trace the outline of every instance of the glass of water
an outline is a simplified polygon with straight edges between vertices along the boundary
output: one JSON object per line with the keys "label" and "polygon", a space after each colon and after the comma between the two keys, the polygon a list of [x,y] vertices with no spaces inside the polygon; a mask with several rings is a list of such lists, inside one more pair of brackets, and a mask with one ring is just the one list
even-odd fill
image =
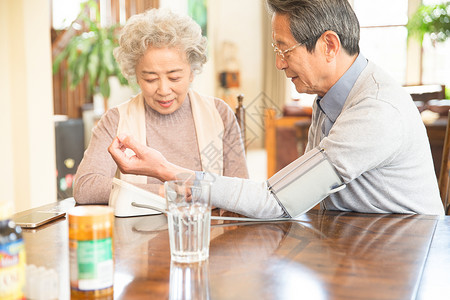
{"label": "glass of water", "polygon": [[211,183],[206,181],[190,180],[176,180],[165,182],[165,195],[167,203],[167,208],[168,226],[170,243],[171,259],[176,262],[185,263],[191,263],[206,260],[209,256],[210,228],[211,206],[210,193]]}

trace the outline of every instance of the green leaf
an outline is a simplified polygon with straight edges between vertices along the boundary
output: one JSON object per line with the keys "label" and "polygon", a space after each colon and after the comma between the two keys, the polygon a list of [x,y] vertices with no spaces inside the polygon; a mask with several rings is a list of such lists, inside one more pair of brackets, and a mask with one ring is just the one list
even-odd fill
{"label": "green leaf", "polygon": [[68,50],[67,46],[60,54],[56,56],[54,60],[52,70],[54,75],[57,71],[58,71],[62,62],[63,62],[67,55],[67,48]]}
{"label": "green leaf", "polygon": [[94,43],[92,51],[90,55],[90,58],[87,63],[87,67],[89,76],[89,83],[93,88],[95,85],[95,83],[99,72],[100,62],[98,54],[99,50],[99,45]]}
{"label": "green leaf", "polygon": [[408,30],[408,38],[413,37],[422,43],[425,34],[429,34],[432,41],[443,42],[450,36],[450,2],[446,2],[438,5],[421,5],[409,20],[406,26]]}
{"label": "green leaf", "polygon": [[113,56],[113,48],[114,48],[110,40],[105,40],[103,44],[103,62],[105,67],[110,75],[114,75],[115,67],[114,69],[115,65],[116,62]]}

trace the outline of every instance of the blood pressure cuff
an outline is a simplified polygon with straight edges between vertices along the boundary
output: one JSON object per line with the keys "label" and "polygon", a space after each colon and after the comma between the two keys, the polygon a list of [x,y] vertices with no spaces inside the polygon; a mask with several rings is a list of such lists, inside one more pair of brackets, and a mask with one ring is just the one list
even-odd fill
{"label": "blood pressure cuff", "polygon": [[268,179],[267,183],[270,191],[283,209],[288,217],[295,218],[309,210],[329,195],[342,189],[345,188],[345,184],[327,157],[324,149],[315,148],[309,151],[297,159]]}

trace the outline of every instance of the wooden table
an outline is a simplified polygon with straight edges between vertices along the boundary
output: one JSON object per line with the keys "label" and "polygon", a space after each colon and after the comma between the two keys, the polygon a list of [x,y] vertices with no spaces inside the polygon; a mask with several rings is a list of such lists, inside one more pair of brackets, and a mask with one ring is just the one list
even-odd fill
{"label": "wooden table", "polygon": [[[440,299],[447,290],[450,265],[450,217],[441,218],[422,215],[390,215],[347,213],[331,211],[310,211],[302,216],[301,222],[293,222],[224,224],[220,221],[213,221],[211,231],[210,258],[205,263],[189,264],[175,264],[170,261],[169,246],[166,217],[162,215],[115,219],[115,266],[114,299],[177,299],[188,291],[194,295],[192,299],[413,299]],[[69,277],[68,220],[64,218],[34,230],[24,230],[28,263],[55,269],[59,275],[60,285],[60,299],[70,299]],[[37,210],[67,210],[74,206],[74,201],[66,200],[53,205],[48,205]]]}

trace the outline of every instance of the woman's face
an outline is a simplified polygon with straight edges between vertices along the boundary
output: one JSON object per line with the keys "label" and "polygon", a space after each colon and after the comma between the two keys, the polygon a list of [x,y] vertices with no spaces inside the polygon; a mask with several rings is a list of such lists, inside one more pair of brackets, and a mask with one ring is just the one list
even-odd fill
{"label": "woman's face", "polygon": [[187,59],[185,52],[175,48],[161,48],[149,47],[145,53],[138,62],[136,68],[136,77],[146,103],[154,110],[162,114],[170,114],[180,108],[186,97],[188,92],[189,86],[193,79],[193,74]]}

